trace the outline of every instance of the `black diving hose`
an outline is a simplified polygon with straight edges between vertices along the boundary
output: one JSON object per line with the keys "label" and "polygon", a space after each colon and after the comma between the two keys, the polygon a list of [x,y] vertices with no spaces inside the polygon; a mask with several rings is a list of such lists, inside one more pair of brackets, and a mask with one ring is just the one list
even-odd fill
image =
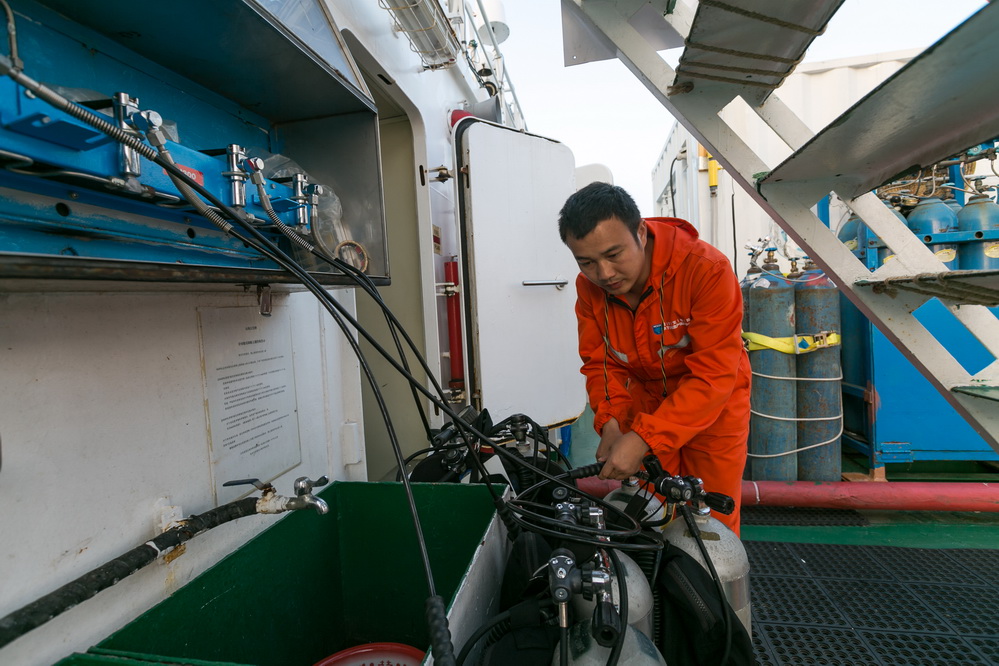
{"label": "black diving hose", "polygon": [[624,566],[617,552],[612,548],[606,549],[617,574],[616,578],[619,594],[619,610],[621,630],[608,657],[607,666],[616,666],[619,662],[629,625],[628,591]]}
{"label": "black diving hose", "polygon": [[[457,666],[462,666],[478,642],[487,634],[491,637],[501,636],[509,632],[511,627],[512,610],[507,610],[498,614],[477,629],[468,639],[458,655],[456,662]],[[538,602],[537,608],[539,612],[552,606],[554,602],[549,598]]]}
{"label": "black diving hose", "polygon": [[725,648],[722,658],[717,666],[724,666],[728,663],[732,641],[732,626],[728,611],[729,603],[720,577],[716,570],[702,538],[700,531],[693,516],[690,507],[684,503],[679,505],[679,509],[688,527],[690,533],[694,538],[711,576],[715,583],[719,597],[722,618],[725,631]]}
{"label": "black diving hose", "polygon": [[[209,195],[193,183],[188,187],[180,187],[179,182],[188,185],[184,176],[174,165],[163,159],[149,146],[135,139],[130,133],[74,104],[23,74],[18,61],[0,58],[0,73],[8,75],[18,83],[34,92],[40,97],[54,106],[94,126],[119,141],[136,149],[141,155],[165,168],[178,187],[185,195],[190,193],[190,188],[196,188],[224,212],[229,213],[229,209],[219,202],[213,201]],[[258,247],[267,256],[299,278],[315,293],[341,326],[346,328],[333,311],[340,310],[334,300],[326,296],[319,284],[290,260],[279,250],[260,237],[253,228],[245,224],[237,215],[233,218],[249,234],[253,235],[264,248]],[[437,635],[434,624],[447,633],[443,599],[433,594],[432,577],[428,577],[432,597],[428,601],[428,616],[431,620],[431,633]],[[213,210],[204,207],[200,212],[217,225],[221,229],[257,246],[253,241],[236,233],[233,224],[219,215]],[[414,387],[433,399],[425,388],[415,384],[414,379],[405,367],[400,368],[398,363],[389,358],[390,363],[413,383]],[[499,498],[493,495],[501,516],[508,520],[509,510]],[[369,342],[373,342],[347,313],[340,312]],[[551,475],[541,472],[540,476],[555,480]],[[377,350],[388,358],[386,353],[378,345]]]}
{"label": "black diving hose", "polygon": [[39,599],[15,611],[0,619],[0,649],[8,644],[82,602],[93,597],[101,591],[114,585],[152,562],[170,550],[188,541],[199,534],[236,519],[257,514],[258,497],[241,499],[188,518],[180,525],[165,531],[151,540],[94,569]]}

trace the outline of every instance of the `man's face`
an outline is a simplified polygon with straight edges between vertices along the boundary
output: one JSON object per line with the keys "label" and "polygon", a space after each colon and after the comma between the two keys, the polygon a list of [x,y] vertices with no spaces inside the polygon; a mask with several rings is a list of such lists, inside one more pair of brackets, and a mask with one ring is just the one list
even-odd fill
{"label": "man's face", "polygon": [[622,295],[634,290],[641,291],[648,275],[645,252],[647,230],[643,220],[637,231],[637,237],[631,233],[623,222],[615,216],[602,221],[588,234],[582,238],[567,236],[566,243],[573,254],[581,271],[585,277],[611,295]]}

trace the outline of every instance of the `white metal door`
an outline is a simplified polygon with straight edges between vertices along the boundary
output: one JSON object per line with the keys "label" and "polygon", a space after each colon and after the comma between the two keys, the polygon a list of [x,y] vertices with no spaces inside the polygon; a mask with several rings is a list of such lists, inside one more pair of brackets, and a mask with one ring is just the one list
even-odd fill
{"label": "white metal door", "polygon": [[560,241],[557,227],[558,211],[575,190],[574,157],[567,147],[552,140],[469,119],[458,129],[461,172],[458,184],[462,203],[463,255],[468,320],[469,360],[473,404],[488,409],[495,421],[515,413],[524,413],[543,425],[552,425],[576,418],[585,406],[585,390],[577,348],[574,283],[578,269],[570,252]]}

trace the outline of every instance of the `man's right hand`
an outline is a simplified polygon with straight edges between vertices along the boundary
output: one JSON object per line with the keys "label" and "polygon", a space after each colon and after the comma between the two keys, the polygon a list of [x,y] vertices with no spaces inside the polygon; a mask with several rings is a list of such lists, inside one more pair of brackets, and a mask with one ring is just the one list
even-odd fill
{"label": "man's right hand", "polygon": [[604,425],[602,429],[600,442],[596,451],[596,460],[600,462],[605,462],[612,446],[623,434],[619,424],[615,418],[610,418]]}

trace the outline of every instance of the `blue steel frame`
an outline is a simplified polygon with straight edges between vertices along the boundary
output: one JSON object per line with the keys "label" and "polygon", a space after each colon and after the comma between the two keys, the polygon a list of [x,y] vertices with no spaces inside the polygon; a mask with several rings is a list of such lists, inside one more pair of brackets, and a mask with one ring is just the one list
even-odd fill
{"label": "blue steel frame", "polygon": [[[843,343],[845,443],[868,457],[871,468],[881,467],[886,463],[944,460],[953,461],[999,461],[999,456],[946,401],[881,332],[874,327],[845,297],[841,297],[843,324]],[[933,299],[916,311],[916,318],[955,355],[956,360],[971,372],[976,372],[994,361],[993,357],[939,301]],[[954,232],[935,234],[921,239],[928,244],[955,243],[959,248],[966,243],[999,240],[999,229],[981,232]],[[872,270],[878,266],[880,241],[871,239],[867,248],[858,248],[858,255]]]}
{"label": "blue steel frame", "polygon": [[[222,233],[185,203],[163,169],[143,158],[133,191],[106,185],[108,178],[121,179],[119,144],[93,128],[35,97],[6,77],[0,78],[0,262],[5,276],[15,276],[27,266],[59,266],[60,276],[71,276],[76,265],[82,273],[94,265],[105,266],[113,280],[115,267],[125,279],[148,279],[159,270],[164,280],[199,279],[216,270],[221,280],[272,281],[284,271],[239,240]],[[265,155],[285,150],[282,125],[124,47],[121,43],[70,20],[31,0],[14,0],[19,48],[26,74],[77,99],[108,98],[121,91],[141,100],[140,108],[157,111],[176,128],[180,143],[168,143],[175,161],[224,203],[233,204],[225,152],[227,144],[260,149]],[[300,202],[293,200],[293,189],[279,182],[267,181],[273,206],[286,223],[294,227]],[[271,225],[252,185],[246,188],[246,212],[260,220],[262,229],[288,253],[299,252],[281,234],[265,230]],[[376,125],[376,113],[358,98],[341,111],[367,114]],[[238,60],[211,65],[251,79],[259,73],[241,70]],[[222,21],[233,7],[207,8],[201,21]],[[298,257],[311,271],[330,272],[332,267],[309,257]],[[278,97],[284,95],[281,81],[260,81]],[[132,277],[128,277],[131,266],[142,266],[146,277]],[[355,161],[376,160],[376,144],[372,142],[372,157],[351,156]],[[314,99],[332,98],[332,93],[316,89]],[[338,84],[332,76],[322,82],[331,90]],[[182,269],[187,265],[198,278],[185,278]],[[335,115],[338,102],[329,102],[328,114]],[[177,43],[176,47],[190,53],[194,46]]]}

